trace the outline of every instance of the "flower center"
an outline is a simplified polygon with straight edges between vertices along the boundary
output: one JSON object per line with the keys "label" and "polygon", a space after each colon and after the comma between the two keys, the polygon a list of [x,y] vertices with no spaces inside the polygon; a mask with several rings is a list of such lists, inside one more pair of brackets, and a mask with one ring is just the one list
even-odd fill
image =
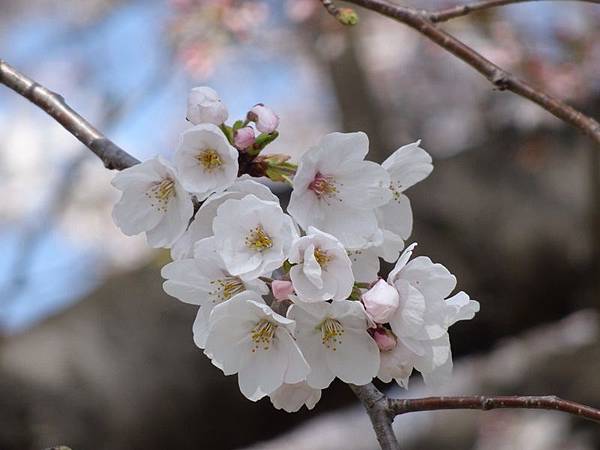
{"label": "flower center", "polygon": [[225,278],[216,280],[212,280],[210,283],[215,289],[208,294],[214,297],[213,303],[222,302],[228,300],[235,295],[241,292],[245,291],[245,287],[242,281],[237,277],[225,277]]}
{"label": "flower center", "polygon": [[318,171],[313,180],[309,185],[308,189],[314,192],[318,199],[335,197],[338,191],[333,177],[324,175],[319,172]]}
{"label": "flower center", "polygon": [[251,352],[255,352],[261,347],[265,350],[269,350],[275,334],[277,328],[276,324],[266,319],[261,319],[255,326],[251,331],[251,338],[254,344]]}
{"label": "flower center", "polygon": [[329,256],[327,252],[319,248],[316,248],[314,252],[314,256],[321,268],[325,268],[331,260],[332,258],[333,257]]}
{"label": "flower center", "polygon": [[317,327],[320,329],[322,336],[322,341],[323,345],[329,349],[336,351],[338,345],[342,343],[342,336],[344,332],[344,329],[342,325],[339,321],[335,319],[327,318]]}
{"label": "flower center", "polygon": [[264,230],[260,224],[256,228],[251,229],[245,240],[246,246],[252,249],[260,252],[273,246],[273,242],[271,238]]}
{"label": "flower center", "polygon": [[224,164],[220,156],[216,150],[209,148],[203,151],[196,157],[197,159],[206,171],[211,172],[219,168]]}
{"label": "flower center", "polygon": [[152,206],[160,212],[164,213],[166,212],[168,203],[171,198],[176,196],[175,183],[171,178],[164,178],[163,180],[152,185],[150,189],[145,194],[150,200]]}
{"label": "flower center", "polygon": [[393,180],[390,184],[389,189],[391,190],[393,198],[396,202],[399,202],[402,192],[402,190],[403,186],[398,183],[394,183]]}

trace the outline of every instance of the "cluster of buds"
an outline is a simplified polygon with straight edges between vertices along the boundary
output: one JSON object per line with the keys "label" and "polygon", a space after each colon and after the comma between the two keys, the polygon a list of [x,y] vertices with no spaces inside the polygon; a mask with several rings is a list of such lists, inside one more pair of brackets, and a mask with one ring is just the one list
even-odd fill
{"label": "cluster of buds", "polygon": [[[112,184],[124,193],[112,212],[116,223],[128,235],[145,232],[150,246],[170,248],[173,261],[163,267],[164,289],[170,296],[199,307],[193,329],[193,340],[225,375],[237,374],[241,392],[253,402],[268,395],[275,407],[295,412],[304,405],[311,409],[334,379],[362,386],[376,378],[406,387],[413,369],[420,371],[426,383],[439,383],[448,378],[452,365],[448,328],[458,321],[472,318],[480,306],[463,292],[451,296],[457,280],[445,267],[423,256],[412,259],[415,243],[402,250],[412,230],[412,213],[406,190],[432,173],[432,159],[418,141],[400,148],[381,164],[365,160],[369,144],[365,133],[330,133],[303,154],[296,166],[285,154],[261,155],[261,151],[277,138],[278,116],[262,103],[254,106],[243,119],[227,126],[228,111],[214,90],[201,86],[190,93],[187,118],[194,126],[184,132],[171,164],[160,156],[118,173]],[[289,183],[293,189],[286,214],[276,196],[264,185],[251,178],[260,176]],[[379,277],[380,258],[396,265],[385,280]],[[195,211],[194,200],[202,205]]]}

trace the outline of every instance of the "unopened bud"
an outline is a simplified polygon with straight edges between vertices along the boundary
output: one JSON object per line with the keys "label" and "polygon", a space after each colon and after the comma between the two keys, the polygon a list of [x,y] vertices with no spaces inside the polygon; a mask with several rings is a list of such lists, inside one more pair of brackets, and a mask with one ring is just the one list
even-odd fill
{"label": "unopened bud", "polygon": [[281,280],[272,280],[271,287],[273,295],[277,300],[282,300],[289,299],[290,295],[292,294],[294,290],[292,283],[293,282]]}
{"label": "unopened bud", "polygon": [[398,307],[399,305],[399,296],[398,291],[381,278],[375,285],[362,295],[362,300],[368,314],[375,323],[387,323]]}
{"label": "unopened bud", "polygon": [[247,119],[255,123],[257,128],[260,132],[269,134],[275,131],[279,124],[279,118],[272,109],[262,104],[257,104],[249,111],[247,115]]}
{"label": "unopened bud", "polygon": [[197,125],[203,123],[211,123],[217,125],[223,124],[228,119],[228,112],[226,107],[221,101],[216,91],[209,87],[204,86],[202,87],[196,87],[191,90],[188,97],[187,114],[187,118],[192,124]]}
{"label": "unopened bud", "polygon": [[392,331],[382,327],[378,327],[373,333],[373,337],[379,347],[380,351],[385,352],[393,350],[397,344],[397,339]]}
{"label": "unopened bud", "polygon": [[249,147],[253,145],[255,141],[255,135],[254,131],[251,127],[247,126],[236,130],[234,134],[234,143],[235,147],[241,150]]}
{"label": "unopened bud", "polygon": [[344,25],[349,25],[349,26],[358,24],[359,19],[358,14],[354,10],[350,8],[339,8],[337,16],[338,21]]}

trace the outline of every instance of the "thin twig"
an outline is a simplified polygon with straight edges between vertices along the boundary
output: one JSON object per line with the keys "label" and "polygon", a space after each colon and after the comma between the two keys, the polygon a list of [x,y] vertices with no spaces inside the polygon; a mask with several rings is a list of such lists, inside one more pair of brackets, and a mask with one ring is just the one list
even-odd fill
{"label": "thin twig", "polygon": [[61,96],[51,91],[18,71],[4,61],[0,60],[0,82],[29,100],[50,115],[74,136],[102,160],[106,168],[121,170],[139,163],[139,161],[118,146],[95,128],[85,119],[70,107]]}
{"label": "thin twig", "polygon": [[363,386],[359,386],[351,384],[349,386],[362,403],[368,414],[377,438],[382,450],[399,450],[400,447],[392,428],[392,424],[394,415],[389,407],[389,399],[371,383]]}
{"label": "thin twig", "polygon": [[335,4],[333,0],[320,0],[323,5],[329,14],[330,14],[343,25],[350,26],[358,24],[358,16],[355,11],[350,8],[338,8]]}
{"label": "thin twig", "polygon": [[323,5],[329,14],[330,14],[337,19],[337,18],[339,14],[339,9],[334,3],[332,0],[320,0]]}
{"label": "thin twig", "polygon": [[427,37],[441,47],[469,65],[483,75],[499,90],[509,90],[537,104],[563,121],[578,128],[593,139],[596,143],[600,145],[600,123],[558,99],[534,88],[526,82],[513,75],[485,58],[480,54],[450,34],[440,29],[428,19],[429,12],[392,4],[382,0],[346,0],[349,2],[379,13],[405,24]]}
{"label": "thin twig", "polygon": [[464,16],[477,11],[503,6],[513,4],[546,1],[575,1],[600,4],[600,0],[482,0],[464,5],[459,5],[438,11],[428,12],[426,17],[432,22],[437,23]]}
{"label": "thin twig", "polygon": [[394,415],[401,415],[409,412],[456,409],[471,409],[487,411],[493,409],[507,408],[518,409],[533,409],[552,410],[564,412],[596,422],[600,422],[600,410],[582,404],[552,396],[496,396],[492,397],[482,396],[455,396],[451,397],[433,397],[414,399],[389,399],[389,411]]}

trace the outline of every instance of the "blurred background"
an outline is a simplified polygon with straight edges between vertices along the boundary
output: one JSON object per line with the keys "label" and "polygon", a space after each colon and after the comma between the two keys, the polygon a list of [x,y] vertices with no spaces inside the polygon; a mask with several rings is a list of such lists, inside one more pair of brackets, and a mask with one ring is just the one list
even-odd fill
{"label": "blurred background", "polygon": [[[434,158],[434,174],[408,192],[416,219],[412,240],[420,242],[416,251],[446,265],[459,279],[458,287],[482,303],[476,320],[456,325],[451,333],[456,369],[453,383],[437,392],[461,394],[555,394],[600,407],[600,349],[596,311],[600,306],[600,152],[591,141],[538,107],[510,93],[495,92],[486,80],[406,27],[359,9],[361,24],[344,29],[314,0],[28,0],[0,0],[0,57],[62,96],[77,110],[138,159],[171,154],[185,123],[186,92],[195,85],[208,85],[220,92],[234,121],[259,101],[270,105],[281,116],[281,136],[268,150],[298,156],[327,132],[364,130],[370,136],[371,158],[380,161],[400,146],[419,139]],[[160,271],[169,254],[148,250],[142,237],[123,237],[111,220],[111,209],[118,196],[110,184],[113,174],[53,120],[13,92],[0,88],[0,450],[27,450],[65,444],[76,450],[167,449],[375,449],[370,423],[345,385],[334,383],[313,411],[290,414],[274,410],[267,398],[252,404],[240,395],[235,377],[224,377],[193,344],[190,333],[196,310],[162,294]],[[600,117],[600,6],[574,2],[536,2],[492,10],[452,21],[443,26],[493,61],[595,117]],[[500,411],[419,413],[395,419],[405,449],[600,449],[600,427],[552,412]],[[415,376],[409,391],[391,390],[393,396],[432,394]],[[449,1],[415,0],[404,3],[424,8],[454,5]],[[272,187],[285,201],[289,192],[279,185]]]}

